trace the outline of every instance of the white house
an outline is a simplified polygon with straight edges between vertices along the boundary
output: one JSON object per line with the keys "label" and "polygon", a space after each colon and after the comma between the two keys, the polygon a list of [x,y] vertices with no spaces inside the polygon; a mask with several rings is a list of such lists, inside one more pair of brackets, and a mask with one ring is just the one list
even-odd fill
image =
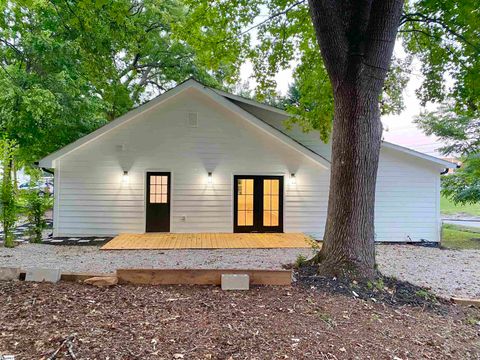
{"label": "white house", "polygon": [[[194,232],[303,232],[322,239],[326,220],[329,185],[330,146],[322,142],[316,133],[304,133],[298,128],[287,130],[283,125],[288,116],[284,111],[205,86],[193,80],[188,80],[171,90],[41,160],[39,166],[55,169],[54,236],[91,235],[115,235],[121,233],[167,232],[183,233]],[[399,242],[427,240],[440,241],[440,212],[439,205],[440,173],[455,164],[395,145],[384,141],[381,152],[377,183],[375,223],[377,241]]]}

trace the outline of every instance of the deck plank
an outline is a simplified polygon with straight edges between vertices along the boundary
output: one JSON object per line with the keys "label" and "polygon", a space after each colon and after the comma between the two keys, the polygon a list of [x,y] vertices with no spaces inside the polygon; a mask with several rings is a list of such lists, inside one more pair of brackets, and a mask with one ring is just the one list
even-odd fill
{"label": "deck plank", "polygon": [[144,234],[120,234],[103,246],[101,250],[128,250],[151,249],[208,249],[231,248],[237,249],[254,248],[264,249],[273,248],[307,248],[311,246],[306,235],[299,233],[211,233],[146,233]]}

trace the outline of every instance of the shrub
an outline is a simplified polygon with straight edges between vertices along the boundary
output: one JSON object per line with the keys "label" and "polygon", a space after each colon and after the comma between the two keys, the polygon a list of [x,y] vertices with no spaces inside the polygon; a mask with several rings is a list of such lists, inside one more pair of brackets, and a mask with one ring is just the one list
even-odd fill
{"label": "shrub", "polygon": [[4,247],[14,247],[14,236],[13,232],[17,218],[17,208],[15,195],[16,191],[12,177],[12,170],[14,158],[17,150],[17,147],[15,143],[6,139],[0,139],[0,164],[2,165],[3,171],[1,182],[0,197],[0,214],[4,235]]}
{"label": "shrub", "polygon": [[43,230],[47,228],[47,224],[44,218],[45,211],[51,207],[51,199],[49,195],[41,191],[35,189],[31,189],[26,192],[25,198],[26,202],[26,213],[28,220],[32,227],[29,229],[29,233],[31,236],[31,242],[38,243],[42,242],[42,234]]}

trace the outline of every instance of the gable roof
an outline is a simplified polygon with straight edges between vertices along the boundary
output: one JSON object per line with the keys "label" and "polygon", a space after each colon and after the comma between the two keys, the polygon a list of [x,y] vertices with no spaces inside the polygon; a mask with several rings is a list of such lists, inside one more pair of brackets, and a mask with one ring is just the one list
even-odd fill
{"label": "gable roof", "polygon": [[212,89],[192,79],[189,79],[170,90],[164,93],[150,101],[134,109],[85,136],[48,155],[39,161],[39,166],[47,168],[55,168],[57,160],[66,155],[95,140],[108,133],[114,129],[163,104],[177,95],[189,89],[194,89],[208,96],[218,104],[236,114],[254,126],[261,131],[271,136],[325,168],[329,168],[330,163],[326,158],[306,147],[284,133],[241,108],[228,100]]}
{"label": "gable roof", "polygon": [[[325,168],[330,168],[330,160],[292,137],[285,132],[252,114],[230,100],[241,102],[265,110],[284,116],[291,116],[285,111],[266,104],[262,104],[253,100],[208,87],[193,79],[189,79],[148,102],[134,109],[85,136],[49,155],[39,161],[39,166],[47,168],[55,168],[58,159],[99,138],[116,128],[161,105],[188,89],[195,89],[206,95],[220,105],[238,115],[261,131],[277,139],[287,146],[302,154]],[[418,158],[431,162],[446,168],[456,168],[456,164],[391,143],[383,141],[382,146]]]}

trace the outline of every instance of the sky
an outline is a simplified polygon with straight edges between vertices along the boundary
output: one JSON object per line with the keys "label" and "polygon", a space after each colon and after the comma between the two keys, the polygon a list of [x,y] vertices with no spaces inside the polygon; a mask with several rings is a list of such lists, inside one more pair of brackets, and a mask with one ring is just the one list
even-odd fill
{"label": "sky", "polygon": [[[413,60],[412,65],[412,72],[408,83],[403,94],[404,98],[405,108],[401,114],[397,115],[390,115],[382,117],[382,122],[384,126],[384,140],[422,152],[431,155],[440,157],[442,155],[436,150],[443,145],[433,136],[427,136],[412,122],[415,118],[423,109],[419,101],[416,96],[415,91],[420,85],[422,81],[422,77],[419,70],[419,61]],[[277,90],[280,94],[285,95],[292,80],[292,70],[288,69],[280,72],[276,77]],[[242,82],[248,82],[250,87],[255,87],[255,81],[251,78],[252,72],[252,64],[248,62],[242,65],[240,72]],[[405,55],[400,42],[397,42],[395,49],[395,55],[401,58]],[[434,106],[429,106],[427,110],[433,110]]]}

